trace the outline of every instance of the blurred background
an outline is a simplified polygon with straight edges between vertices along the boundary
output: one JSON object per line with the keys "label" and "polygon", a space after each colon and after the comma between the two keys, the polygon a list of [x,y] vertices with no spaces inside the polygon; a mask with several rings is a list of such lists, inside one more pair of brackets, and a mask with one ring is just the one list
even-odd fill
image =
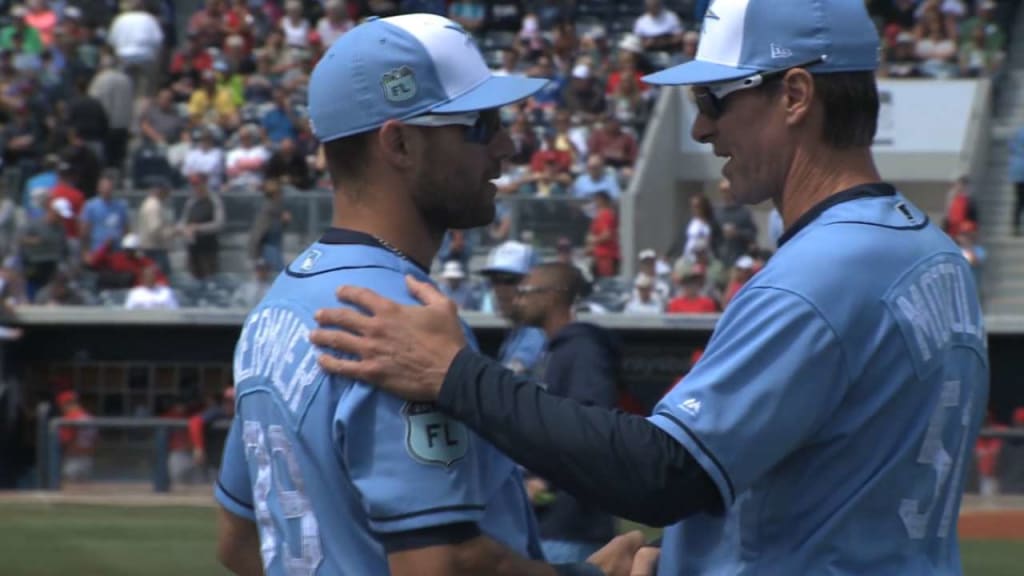
{"label": "blurred background", "polygon": [[[642,413],[690,369],[730,299],[772,256],[782,225],[771,205],[738,206],[718,172],[723,161],[688,136],[697,109],[685,91],[644,85],[643,74],[694,58],[708,0],[498,0],[489,2],[432,0],[0,0],[0,508],[0,557],[13,561],[2,574],[96,574],[221,573],[213,566],[210,491],[232,406],[231,357],[240,322],[285,265],[329,226],[332,194],[320,150],[309,128],[305,100],[309,73],[327,47],[365,17],[425,11],[448,15],[472,33],[495,73],[551,78],[549,85],[528,101],[501,110],[516,149],[501,171],[496,219],[486,227],[449,233],[431,271],[476,331],[485,350],[496,355],[515,315],[495,292],[522,276],[485,274],[505,245],[524,247],[531,263],[556,260],[577,265],[590,284],[578,312],[623,337],[623,406]],[[878,85],[883,108],[874,149],[880,171],[956,240],[973,267],[983,295],[993,372],[989,422],[973,454],[962,528],[968,574],[1019,574],[1024,557],[1012,541],[1024,536],[1024,377],[1024,243],[1020,221],[1024,193],[1024,13],[1016,0],[867,0],[883,41]],[[46,553],[57,542],[68,553]]]}

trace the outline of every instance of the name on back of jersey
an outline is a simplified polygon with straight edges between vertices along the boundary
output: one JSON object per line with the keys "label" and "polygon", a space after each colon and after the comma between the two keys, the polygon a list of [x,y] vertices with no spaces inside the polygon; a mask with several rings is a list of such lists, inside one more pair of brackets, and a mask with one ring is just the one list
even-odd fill
{"label": "name on back of jersey", "polygon": [[253,312],[247,319],[237,345],[234,358],[234,377],[236,385],[257,381],[273,388],[292,413],[297,413],[306,389],[316,383],[322,374],[317,363],[318,350],[310,343],[309,336],[313,327],[311,318],[305,318],[289,308],[276,306],[268,306]]}
{"label": "name on back of jersey", "polygon": [[905,338],[919,374],[923,375],[931,369],[945,348],[953,343],[985,349],[987,345],[983,316],[978,300],[977,290],[970,271],[965,262],[960,262],[951,256],[929,261],[906,276],[889,290],[884,299],[896,319]]}

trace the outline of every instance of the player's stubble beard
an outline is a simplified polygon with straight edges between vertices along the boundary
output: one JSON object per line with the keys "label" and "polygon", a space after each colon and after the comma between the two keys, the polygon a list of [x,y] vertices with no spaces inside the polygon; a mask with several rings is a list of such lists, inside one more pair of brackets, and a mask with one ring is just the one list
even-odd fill
{"label": "player's stubble beard", "polygon": [[456,162],[441,160],[427,163],[418,180],[413,199],[428,230],[439,238],[449,229],[464,230],[490,224],[495,218],[494,189],[488,180],[484,179],[483,175],[468,177],[459,169]]}

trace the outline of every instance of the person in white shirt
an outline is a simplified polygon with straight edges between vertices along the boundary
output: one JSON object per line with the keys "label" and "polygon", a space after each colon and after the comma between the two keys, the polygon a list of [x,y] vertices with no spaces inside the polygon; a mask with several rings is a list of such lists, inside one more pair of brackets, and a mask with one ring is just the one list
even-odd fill
{"label": "person in white shirt", "polygon": [[164,42],[164,34],[156,17],[152,14],[144,10],[140,0],[123,0],[121,4],[122,12],[113,20],[107,38],[108,43],[113,47],[118,58],[125,65],[126,71],[132,78],[135,89],[136,96],[151,96],[156,88],[155,74],[160,70],[157,64]]}
{"label": "person in white shirt", "polygon": [[281,29],[284,34],[286,45],[297,48],[308,48],[309,38],[310,24],[303,14],[303,8],[301,0],[288,0],[285,5],[285,14],[280,23]]}
{"label": "person in white shirt", "polygon": [[[665,277],[671,272],[671,268],[665,263],[659,259],[655,250],[649,248],[639,252],[638,257],[638,277],[641,275],[648,275],[652,280],[652,287],[655,298],[667,303],[671,296],[671,286]],[[634,288],[634,297],[638,296],[638,291]]]}
{"label": "person in white shirt", "polygon": [[142,271],[142,284],[131,289],[128,294],[124,307],[129,310],[150,310],[159,309],[172,310],[178,308],[178,304],[172,289],[165,285],[157,284],[157,266],[149,266]]}
{"label": "person in white shirt", "polygon": [[213,135],[208,129],[199,129],[193,135],[193,144],[186,155],[182,168],[183,175],[189,177],[195,174],[200,174],[206,177],[207,184],[212,189],[218,189],[223,180],[224,174],[224,153],[220,147],[215,146]]}
{"label": "person in white shirt", "polygon": [[238,146],[229,151],[226,158],[226,169],[230,187],[256,188],[262,183],[264,166],[270,156],[269,151],[258,141],[261,135],[258,127],[251,125],[240,128]]}
{"label": "person in white shirt", "polygon": [[645,0],[645,13],[638,18],[634,25],[633,34],[640,38],[645,51],[667,51],[672,52],[678,50],[682,47],[683,28],[680,19],[676,13],[663,7],[661,0]]}
{"label": "person in white shirt", "polygon": [[166,182],[158,182],[153,187],[150,193],[142,203],[138,211],[136,221],[136,231],[139,241],[139,247],[146,256],[154,260],[166,276],[170,274],[169,250],[176,231],[176,225],[172,208],[167,200],[170,194],[170,184]]}
{"label": "person in white shirt", "polygon": [[317,32],[321,39],[323,46],[328,47],[332,45],[335,41],[352,28],[353,24],[348,16],[344,0],[327,0],[324,4],[324,15],[319,20],[316,28]]}
{"label": "person in white shirt", "polygon": [[631,314],[640,314],[653,315],[662,314],[664,310],[664,303],[654,290],[654,280],[651,276],[642,273],[637,276],[634,282],[635,292],[624,309],[624,313]]}

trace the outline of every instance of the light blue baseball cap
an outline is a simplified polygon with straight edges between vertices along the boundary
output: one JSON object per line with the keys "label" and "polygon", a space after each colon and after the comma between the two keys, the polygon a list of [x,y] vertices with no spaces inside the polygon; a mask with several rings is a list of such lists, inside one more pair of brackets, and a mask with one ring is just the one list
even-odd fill
{"label": "light blue baseball cap", "polygon": [[308,107],[311,126],[316,137],[323,142],[376,129],[390,119],[402,120],[426,114],[458,114],[499,107],[516,102],[533,94],[547,83],[546,79],[492,75],[471,35],[454,21],[434,14],[408,14],[386,18],[373,18],[355,27],[335,41],[315,67],[310,78],[308,90]]}
{"label": "light blue baseball cap", "polygon": [[658,85],[697,85],[721,83],[761,73],[816,63],[807,70],[815,74],[876,70],[879,64],[880,48],[878,32],[867,12],[863,0],[714,0],[707,10],[695,60],[645,76],[643,82]]}

